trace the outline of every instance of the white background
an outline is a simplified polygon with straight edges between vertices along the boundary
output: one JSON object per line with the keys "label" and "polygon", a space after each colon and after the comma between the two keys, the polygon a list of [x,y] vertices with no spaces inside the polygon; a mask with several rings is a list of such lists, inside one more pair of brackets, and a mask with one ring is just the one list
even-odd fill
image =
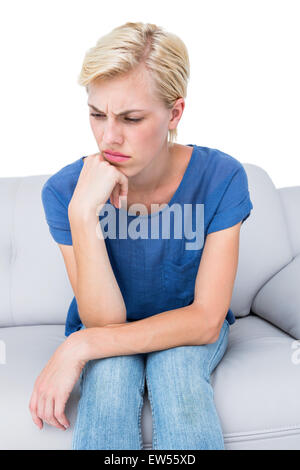
{"label": "white background", "polygon": [[86,91],[77,82],[85,52],[94,45],[99,37],[127,21],[138,21],[154,23],[178,35],[185,43],[189,51],[191,70],[186,107],[178,128],[178,142],[182,144],[195,144],[219,149],[233,156],[243,163],[252,163],[262,167],[269,173],[276,187],[300,185],[300,144],[299,140],[300,84],[299,48],[300,40],[300,0],[153,0],[149,2],[130,0],[103,1],[99,0],[7,0],[0,3],[1,85],[0,89],[1,149],[0,177],[51,174],[82,156],[98,151],[89,123]]}

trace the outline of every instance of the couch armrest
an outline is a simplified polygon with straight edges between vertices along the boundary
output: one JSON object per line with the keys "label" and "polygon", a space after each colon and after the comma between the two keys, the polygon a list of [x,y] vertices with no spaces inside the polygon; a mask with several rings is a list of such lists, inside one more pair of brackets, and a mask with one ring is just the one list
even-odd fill
{"label": "couch armrest", "polygon": [[297,255],[292,261],[285,266],[276,274],[260,289],[253,302],[251,310],[260,317],[270,322],[292,336],[296,339],[300,339],[300,255]]}

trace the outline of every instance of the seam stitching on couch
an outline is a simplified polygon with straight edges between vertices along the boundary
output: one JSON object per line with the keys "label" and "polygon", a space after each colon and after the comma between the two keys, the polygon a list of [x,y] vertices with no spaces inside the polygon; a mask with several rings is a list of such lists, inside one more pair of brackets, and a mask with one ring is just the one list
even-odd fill
{"label": "seam stitching on couch", "polygon": [[251,432],[243,432],[237,433],[225,434],[223,435],[229,438],[253,436],[257,436],[266,433],[278,433],[283,432],[281,431],[287,432],[298,429],[300,432],[300,427],[299,423],[294,425],[288,425],[288,427],[276,428],[269,428]]}
{"label": "seam stitching on couch", "polygon": [[277,340],[278,340],[283,343],[285,343],[288,341],[293,341],[293,339],[291,336],[286,338],[276,337],[269,337],[265,336],[267,337],[261,337],[245,339],[241,340],[237,339],[238,340],[232,339],[229,346],[234,346],[235,344],[239,344],[249,342],[256,342],[260,340],[263,340],[264,342],[270,340],[273,342]]}

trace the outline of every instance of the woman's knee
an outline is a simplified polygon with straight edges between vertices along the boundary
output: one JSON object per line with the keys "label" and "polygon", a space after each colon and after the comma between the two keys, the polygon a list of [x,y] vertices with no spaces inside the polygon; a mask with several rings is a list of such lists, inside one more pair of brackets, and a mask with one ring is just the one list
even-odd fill
{"label": "woman's knee", "polygon": [[178,346],[164,350],[156,351],[149,353],[147,359],[147,367],[149,374],[156,369],[159,368],[161,374],[167,374],[169,370],[176,370],[176,373],[183,376],[193,376],[195,373],[199,377],[207,378],[220,361],[225,353],[227,348],[228,342],[229,325],[227,321],[225,321],[222,327],[218,340],[214,343],[199,345]]}
{"label": "woman's knee", "polygon": [[100,394],[104,397],[112,397],[116,398],[118,394],[117,391],[120,390],[123,401],[127,392],[130,393],[134,389],[138,390],[143,388],[144,376],[144,359],[135,355],[127,356],[115,356],[88,361],[82,372],[81,387],[82,394],[83,394],[92,390],[92,393]]}
{"label": "woman's knee", "polygon": [[153,373],[157,370],[160,370],[160,375],[169,375],[170,371],[176,371],[176,376],[193,376],[193,372],[198,374],[205,370],[205,365],[209,359],[209,354],[205,345],[200,345],[198,346],[180,346],[172,348],[166,350],[156,351],[149,354],[147,360],[147,367],[149,374]]}

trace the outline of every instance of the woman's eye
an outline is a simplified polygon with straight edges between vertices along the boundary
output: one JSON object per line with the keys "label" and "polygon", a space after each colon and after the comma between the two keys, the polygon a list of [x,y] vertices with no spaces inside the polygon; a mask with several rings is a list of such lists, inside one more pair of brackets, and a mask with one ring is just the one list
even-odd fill
{"label": "woman's eye", "polygon": [[[125,118],[125,120],[132,122],[138,122],[142,120],[143,118],[134,119],[132,118]],[[104,116],[99,114],[95,114],[91,113],[90,115],[96,118],[102,118],[106,116]]]}

